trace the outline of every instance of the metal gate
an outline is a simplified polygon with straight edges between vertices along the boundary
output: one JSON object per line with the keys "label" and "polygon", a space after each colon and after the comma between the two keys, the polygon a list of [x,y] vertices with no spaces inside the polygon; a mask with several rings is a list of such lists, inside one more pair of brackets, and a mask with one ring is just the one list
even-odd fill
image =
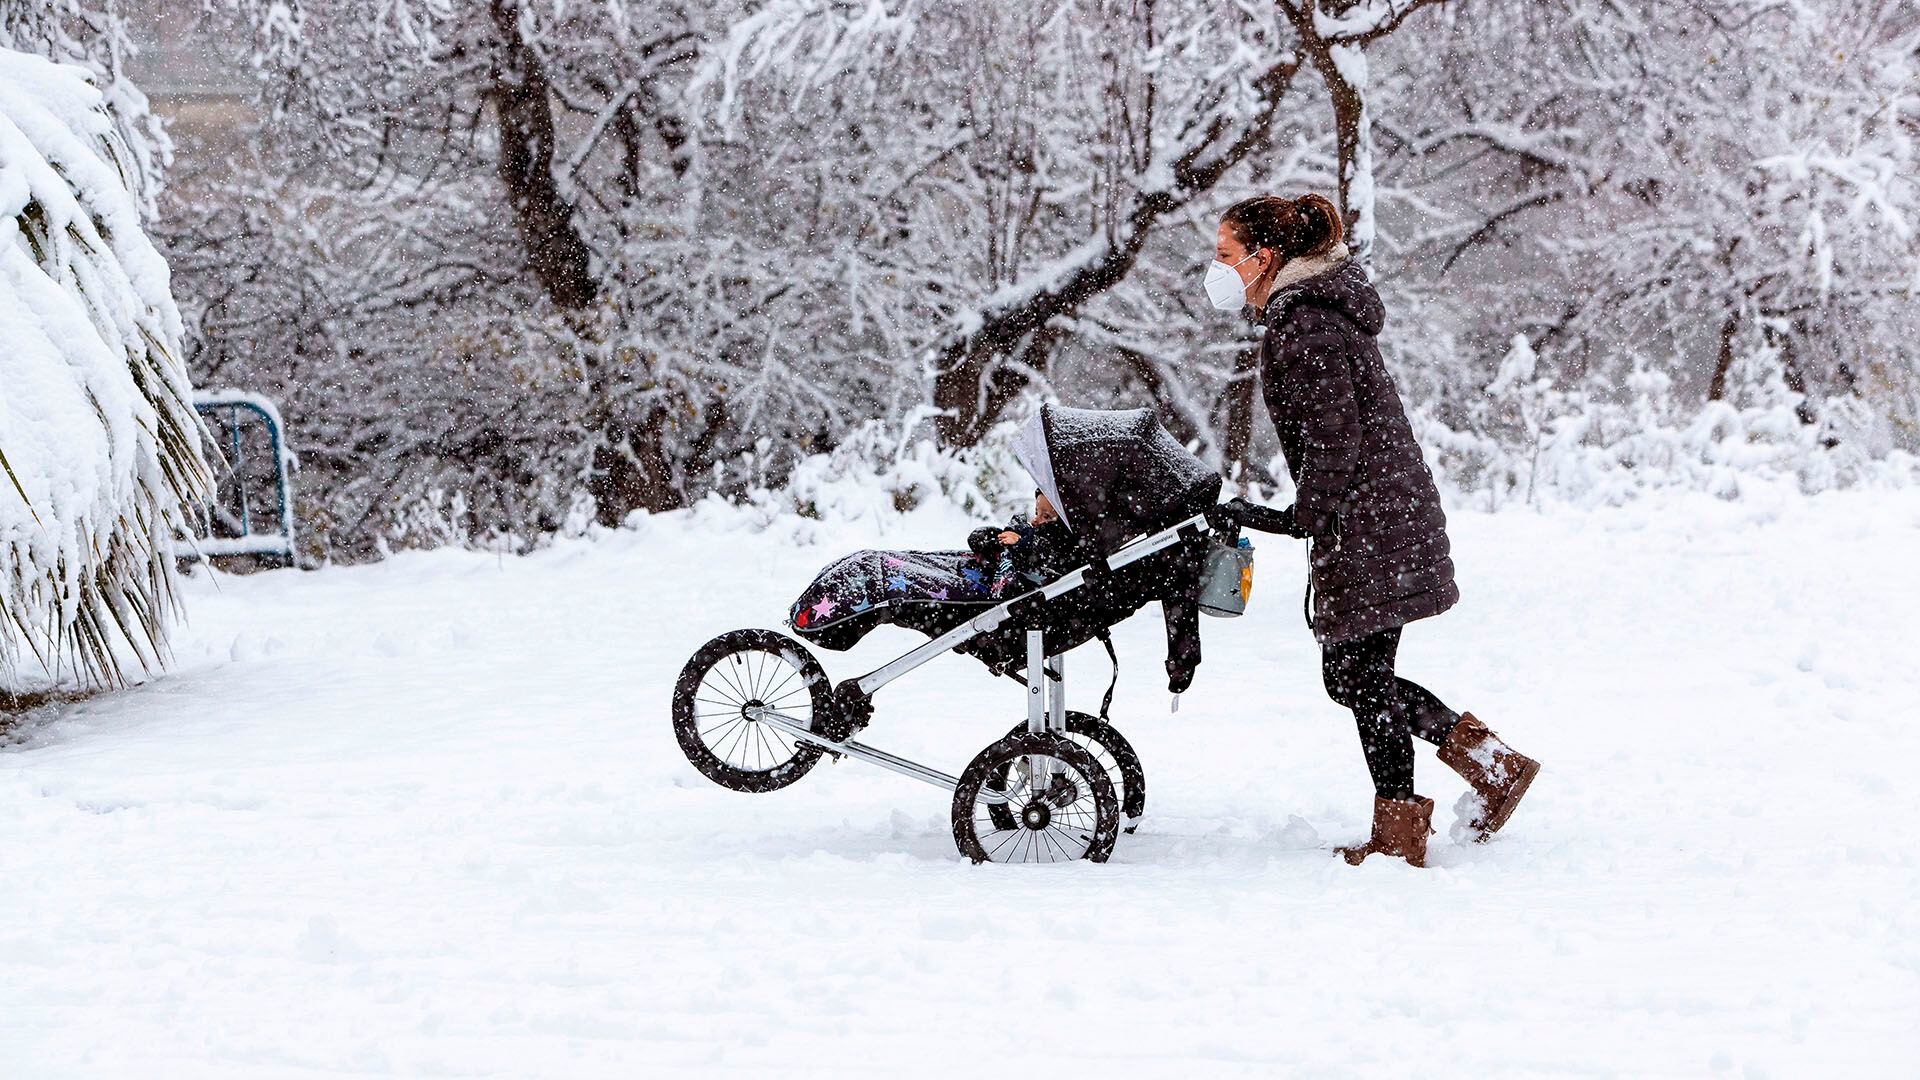
{"label": "metal gate", "polygon": [[295,532],[290,475],[297,462],[285,443],[284,427],[275,404],[264,397],[231,389],[195,394],[194,405],[229,466],[220,473],[213,501],[202,509],[196,543],[200,554],[208,558],[250,557],[268,565],[295,566]]}

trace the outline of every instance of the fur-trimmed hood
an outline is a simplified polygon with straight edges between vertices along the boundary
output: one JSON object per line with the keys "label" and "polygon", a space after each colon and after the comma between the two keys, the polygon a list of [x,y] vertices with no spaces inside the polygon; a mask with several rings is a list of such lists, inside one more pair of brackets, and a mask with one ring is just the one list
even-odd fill
{"label": "fur-trimmed hood", "polygon": [[1283,266],[1276,278],[1262,321],[1269,327],[1279,325],[1295,305],[1312,305],[1340,312],[1369,336],[1377,336],[1384,326],[1385,310],[1377,292],[1361,266],[1350,258],[1346,245],[1338,244],[1325,255],[1317,258],[1294,260]]}

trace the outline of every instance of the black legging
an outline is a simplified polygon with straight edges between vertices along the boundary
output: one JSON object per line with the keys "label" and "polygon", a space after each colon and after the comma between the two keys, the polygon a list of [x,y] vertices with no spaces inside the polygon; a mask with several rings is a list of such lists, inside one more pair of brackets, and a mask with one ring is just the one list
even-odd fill
{"label": "black legging", "polygon": [[1460,717],[1425,688],[1395,675],[1395,661],[1402,628],[1394,627],[1352,641],[1323,644],[1323,679],[1330,698],[1354,713],[1369,771],[1379,798],[1403,799],[1412,798],[1414,770],[1411,734],[1437,745],[1443,743]]}

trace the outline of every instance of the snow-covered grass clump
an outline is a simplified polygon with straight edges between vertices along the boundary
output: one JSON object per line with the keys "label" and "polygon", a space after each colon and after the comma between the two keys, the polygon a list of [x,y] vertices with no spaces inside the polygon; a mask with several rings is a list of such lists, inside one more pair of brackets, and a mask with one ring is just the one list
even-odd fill
{"label": "snow-covered grass clump", "polygon": [[146,668],[164,657],[166,625],[174,594],[173,540],[183,523],[181,505],[202,498],[211,485],[180,347],[181,321],[170,292],[167,266],[143,232],[129,151],[85,71],[0,48],[0,342],[0,572],[0,687],[17,682],[23,648],[57,681],[115,682],[130,658]]}
{"label": "snow-covered grass clump", "polygon": [[1734,499],[1769,491],[1808,494],[1839,489],[1906,487],[1920,479],[1920,461],[1898,447],[1896,437],[1862,397],[1835,396],[1812,408],[1806,396],[1788,387],[1778,348],[1762,348],[1733,362],[1726,398],[1695,405],[1675,397],[1670,376],[1648,364],[1635,369],[1622,388],[1590,382],[1564,388],[1538,370],[1535,353],[1524,337],[1516,336],[1495,378],[1479,398],[1458,404],[1465,423],[1448,424],[1426,409],[1414,409],[1414,425],[1436,474],[1459,500],[1490,509],[1512,502],[1590,506],[1621,505],[1655,491],[1691,491]]}

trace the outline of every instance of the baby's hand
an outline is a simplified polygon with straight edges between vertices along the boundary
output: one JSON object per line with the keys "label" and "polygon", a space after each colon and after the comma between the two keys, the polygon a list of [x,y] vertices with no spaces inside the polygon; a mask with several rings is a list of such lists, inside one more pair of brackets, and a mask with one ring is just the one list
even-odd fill
{"label": "baby's hand", "polygon": [[1011,530],[1001,531],[999,535],[1000,542],[1006,546],[1012,546],[1020,542],[1021,537],[1018,532]]}

